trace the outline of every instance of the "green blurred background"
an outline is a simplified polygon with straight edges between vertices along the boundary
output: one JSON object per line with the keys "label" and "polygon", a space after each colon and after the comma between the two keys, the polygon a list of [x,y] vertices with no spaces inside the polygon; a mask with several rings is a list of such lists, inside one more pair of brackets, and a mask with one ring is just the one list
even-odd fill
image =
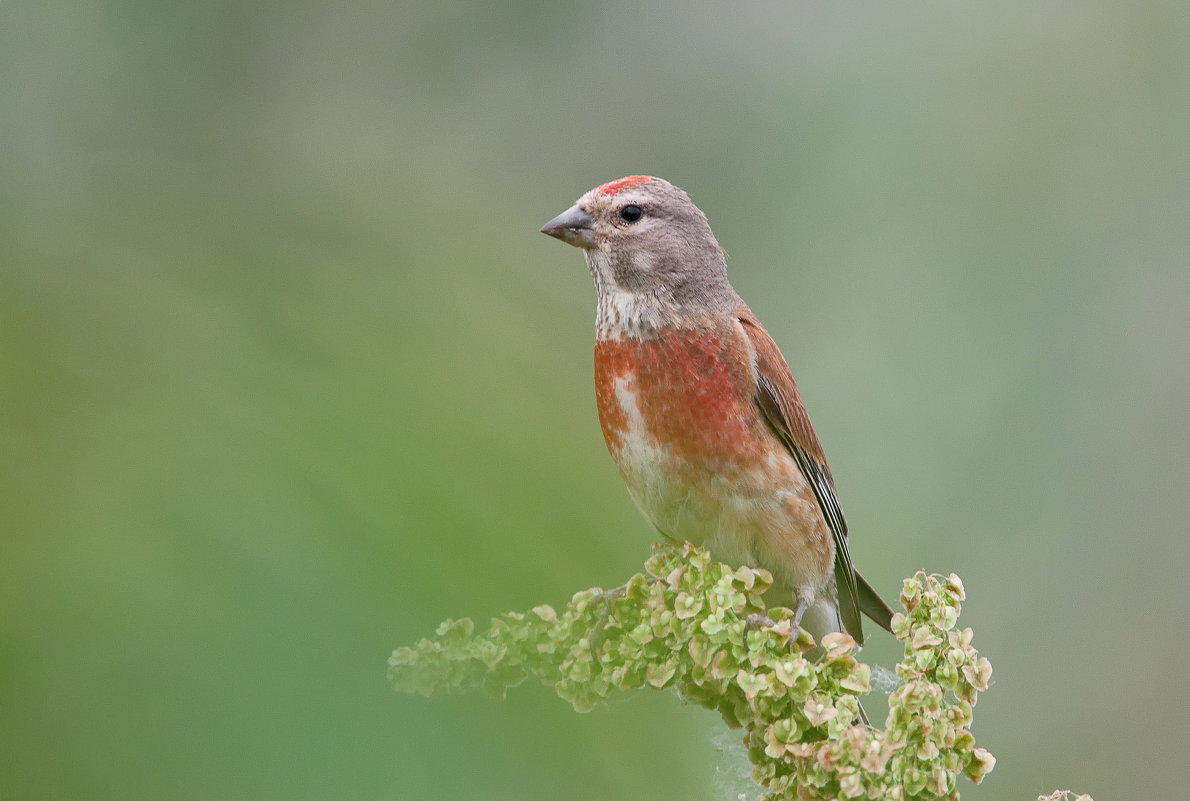
{"label": "green blurred background", "polygon": [[[974,730],[1000,763],[971,799],[1024,799],[1066,785],[1109,799],[1181,796],[1190,723],[1180,675],[1187,665],[1190,358],[1190,15],[1180,1],[868,3],[158,3],[0,3],[0,796],[4,799],[726,799],[743,790],[716,785],[720,725],[714,715],[644,691],[581,717],[541,686],[525,686],[507,699],[398,697],[385,685],[386,656],[447,618],[564,602],[575,589],[617,583],[640,566],[652,537],[623,490],[598,433],[589,372],[594,293],[579,254],[536,231],[590,186],[632,172],[659,174],[688,189],[729,253],[733,278],[792,362],[839,482],[859,566],[890,597],[916,568],[962,574],[969,594],[964,620],[996,670]],[[889,664],[897,651],[878,634],[865,655]]]}

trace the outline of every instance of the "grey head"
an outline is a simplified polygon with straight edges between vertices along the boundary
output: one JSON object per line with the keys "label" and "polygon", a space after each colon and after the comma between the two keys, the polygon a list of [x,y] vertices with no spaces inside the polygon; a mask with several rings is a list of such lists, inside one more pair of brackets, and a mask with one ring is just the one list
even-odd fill
{"label": "grey head", "polygon": [[716,312],[728,312],[743,304],[727,279],[725,257],[704,215],[683,190],[664,180],[649,176],[628,176],[597,187],[582,195],[575,204],[542,227],[542,232],[582,249],[599,295],[600,329],[618,322],[625,328],[644,329]]}

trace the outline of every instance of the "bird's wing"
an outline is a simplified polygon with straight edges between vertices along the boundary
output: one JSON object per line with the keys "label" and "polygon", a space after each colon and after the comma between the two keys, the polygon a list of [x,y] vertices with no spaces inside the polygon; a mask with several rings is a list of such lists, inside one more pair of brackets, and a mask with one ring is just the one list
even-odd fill
{"label": "bird's wing", "polygon": [[738,318],[756,353],[757,389],[756,402],[770,425],[792,455],[812,489],[824,518],[833,536],[836,554],[834,567],[840,616],[845,629],[859,644],[863,643],[861,610],[885,629],[891,629],[891,611],[853,567],[847,545],[847,526],[821,445],[804,408],[800,394],[784,359],[775,343],[750,311],[744,311]]}

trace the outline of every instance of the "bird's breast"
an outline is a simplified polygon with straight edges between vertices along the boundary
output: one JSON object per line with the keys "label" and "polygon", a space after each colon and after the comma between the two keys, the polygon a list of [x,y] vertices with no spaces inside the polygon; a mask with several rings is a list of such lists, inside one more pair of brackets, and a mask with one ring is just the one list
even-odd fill
{"label": "bird's breast", "polygon": [[624,338],[597,342],[595,353],[596,398],[604,439],[637,505],[662,533],[673,538],[705,542],[711,530],[747,515],[758,496],[771,497],[775,494],[758,485],[767,482],[764,472],[774,456],[769,451],[773,441],[753,401],[754,375],[750,352],[740,342],[705,329],[661,331],[652,339]]}
{"label": "bird's breast", "polygon": [[596,398],[603,435],[614,455],[623,450],[670,462],[682,461],[708,468],[754,457],[749,439],[759,419],[753,400],[755,381],[751,355],[741,344],[706,329],[679,329],[659,332],[651,339],[624,338],[597,342],[595,352]]}

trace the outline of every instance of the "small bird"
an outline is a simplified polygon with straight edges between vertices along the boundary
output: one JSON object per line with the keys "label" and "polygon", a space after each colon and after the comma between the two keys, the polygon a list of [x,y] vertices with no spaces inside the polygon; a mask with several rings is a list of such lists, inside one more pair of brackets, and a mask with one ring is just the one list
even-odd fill
{"label": "small bird", "polygon": [[594,361],[597,408],[605,442],[638,508],[666,540],[706,546],[719,561],[766,568],[774,577],[774,588],[795,611],[795,621],[815,637],[844,629],[862,646],[861,612],[891,631],[891,609],[853,567],[847,547],[847,528],[827,462],[788,367],[776,344],[728,281],[725,257],[704,215],[683,190],[657,177],[632,175],[595,187],[540,231],[582,249],[598,293]]}

